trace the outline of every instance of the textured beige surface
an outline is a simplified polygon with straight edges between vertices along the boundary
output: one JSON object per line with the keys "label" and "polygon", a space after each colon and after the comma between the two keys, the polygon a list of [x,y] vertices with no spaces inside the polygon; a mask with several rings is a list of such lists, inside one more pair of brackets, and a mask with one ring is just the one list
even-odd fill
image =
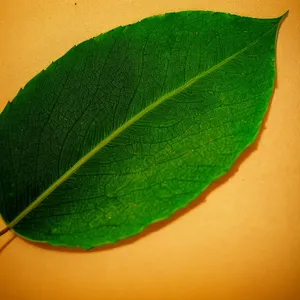
{"label": "textured beige surface", "polygon": [[[277,64],[278,70],[277,83],[271,106],[259,141],[240,158],[230,173],[214,184],[186,209],[178,213],[169,221],[152,226],[136,238],[131,238],[115,246],[101,248],[88,252],[71,251],[32,244],[8,233],[0,238],[0,300],[12,300],[89,299],[124,300],[170,299],[199,300],[240,300],[244,299],[267,300],[300,300],[300,75],[300,0],[225,0],[153,0],[149,1],[141,0],[47,0],[0,0],[0,112],[8,100],[12,100],[20,88],[37,73],[62,55],[75,44],[122,24],[131,23],[154,14],[189,9],[215,10],[256,17],[277,17],[289,9],[289,16],[283,23],[279,33],[277,51]],[[5,225],[0,221],[1,230]]]}

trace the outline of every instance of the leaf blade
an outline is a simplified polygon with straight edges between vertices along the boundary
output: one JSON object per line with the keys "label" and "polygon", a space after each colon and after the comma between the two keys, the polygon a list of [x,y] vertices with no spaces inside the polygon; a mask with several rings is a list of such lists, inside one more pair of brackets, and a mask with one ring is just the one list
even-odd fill
{"label": "leaf blade", "polygon": [[[176,98],[171,100],[177,101],[176,100],[177,97],[178,99],[178,96],[185,99],[185,98],[184,94],[182,97],[182,92],[189,89],[191,85],[193,85],[199,79],[202,78],[203,78],[203,74],[201,78],[201,76],[198,78],[197,77],[198,76],[193,77],[193,78],[186,82],[180,87],[176,89],[173,89],[173,93],[172,91],[164,95],[168,95],[167,97],[161,96],[156,102],[152,101],[152,103],[151,103],[142,110],[139,107],[140,112],[134,116],[136,116],[138,117],[132,117],[128,120],[124,122],[123,123],[123,125],[122,125],[117,128],[121,128],[123,129],[118,131],[118,129],[115,131],[113,131],[117,133],[116,134],[112,133],[110,136],[111,138],[106,139],[107,143],[105,142],[103,143],[104,140],[102,135],[102,140],[98,145],[98,146],[101,145],[100,149],[99,147],[97,149],[97,146],[91,149],[96,149],[95,152],[88,152],[87,156],[88,154],[88,159],[84,159],[83,163],[78,163],[81,160],[77,161],[78,164],[79,165],[74,164],[73,168],[75,165],[76,167],[72,169],[72,168],[68,170],[72,170],[68,174],[72,175],[75,171],[79,170],[77,175],[72,177],[74,177],[73,180],[78,182],[75,185],[70,182],[66,185],[62,184],[64,182],[62,181],[58,182],[60,183],[59,186],[62,186],[62,189],[65,193],[64,188],[65,185],[68,194],[73,196],[74,197],[75,197],[74,192],[71,192],[71,188],[74,190],[74,187],[76,191],[76,187],[80,186],[81,181],[82,180],[78,179],[78,174],[80,175],[81,173],[79,167],[83,166],[83,164],[88,162],[88,160],[94,161],[91,158],[101,149],[104,148],[101,146],[105,146],[114,139],[118,137],[124,130],[129,128],[129,126],[134,125],[132,124],[140,120],[140,116],[141,118],[143,117],[148,113],[151,111],[152,113],[152,107],[154,111],[155,109],[158,105],[162,103],[167,99],[172,98]],[[103,195],[100,198],[102,197],[103,198],[105,193],[106,197],[106,201],[110,201],[113,202],[109,204],[109,205],[107,203],[103,203],[100,201],[102,206],[104,207],[108,205],[109,207],[110,204],[108,211],[110,211],[114,209],[124,210],[128,209],[126,202],[127,204],[127,202],[123,200],[122,201],[118,199],[118,196],[116,192],[121,192],[127,189],[127,194],[124,194],[123,192],[123,198],[124,196],[126,200],[126,195],[129,193],[133,194],[137,193],[135,191],[140,189],[136,188],[140,185],[142,185],[142,181],[141,183],[138,178],[134,177],[128,179],[127,182],[123,180],[121,180],[117,183],[120,184],[121,182],[121,187],[117,189],[116,188],[116,184],[111,184],[110,181],[113,180],[112,177],[113,176],[116,178],[120,177],[121,175],[116,172],[112,174],[108,174],[107,176],[110,176],[109,179],[105,179],[105,176],[102,171],[100,178],[103,179],[107,180],[107,183],[103,186],[101,186],[102,192]],[[74,226],[74,224],[73,222],[70,226],[70,221],[69,218],[65,218],[63,222],[63,226],[59,227],[57,224],[57,220],[65,214],[60,212],[65,210],[66,209],[61,209],[64,206],[60,204],[55,202],[49,192],[49,194],[46,195],[49,196],[49,199],[45,199],[47,200],[46,202],[56,203],[54,204],[56,205],[60,205],[60,210],[58,214],[56,208],[51,207],[52,205],[51,206],[50,204],[51,210],[52,208],[55,213],[56,218],[49,219],[49,217],[47,221],[44,220],[43,225],[39,224],[39,227],[46,229],[46,233],[50,236],[54,236],[54,242],[53,241],[51,242],[55,244],[60,243],[62,243],[62,240],[66,240],[68,241],[67,244],[71,246],[74,246],[79,245],[88,248],[92,246],[96,245],[94,241],[92,241],[93,237],[91,236],[89,236],[89,240],[88,244],[86,244],[78,241],[82,241],[84,238],[84,236],[80,236],[75,242],[75,238],[71,243],[70,239],[65,236],[61,238],[62,237],[55,237],[55,235],[57,232],[58,229],[59,235],[63,236],[61,229],[65,226],[68,229],[63,229],[66,231],[70,231],[70,227],[71,225]],[[95,215],[91,214],[91,211],[95,211],[96,205],[92,206],[92,210],[88,205],[84,204],[86,205],[77,205],[77,207],[76,209],[76,205],[74,205],[73,210],[75,213],[78,208],[81,215],[82,217],[83,215],[83,219],[89,219],[91,220],[82,227],[86,229],[84,230],[83,231],[83,235],[86,234],[90,227],[93,228],[90,230],[95,231],[97,224],[104,227],[108,228],[107,230],[108,234],[112,229],[113,228],[118,228],[123,227],[118,224],[117,225],[111,222],[112,216],[103,214],[101,212],[99,215]],[[34,214],[31,214],[33,217],[26,218],[15,227],[17,228],[15,228],[18,233],[19,234],[23,232],[24,233],[25,232],[26,233],[26,229],[24,229],[26,224],[26,219],[28,224],[32,224],[29,226],[33,227],[36,232],[39,232],[34,228],[36,227],[34,223],[35,222],[38,220],[38,216],[41,215],[43,215],[43,210],[46,206],[46,215],[48,214],[49,216],[49,207],[47,209],[47,205],[44,203],[42,203],[43,205],[42,204],[39,208],[38,206],[34,211],[31,212]],[[138,218],[135,216],[129,214],[131,213],[128,213],[127,218],[127,220],[121,218],[120,214],[119,213],[117,217],[120,219],[118,219],[119,223],[126,222],[128,222],[126,224],[130,224],[131,226],[130,232],[137,232],[141,230],[141,228],[144,228],[145,226],[153,221],[148,221],[150,220],[148,215],[146,216],[144,221],[137,222]],[[70,132],[72,135],[72,129],[76,127],[78,124],[78,122],[86,112],[93,103],[92,104],[92,100],[88,105],[86,103],[82,110],[80,114],[78,116],[75,123],[73,123],[73,127],[67,131],[67,133],[64,138],[59,153],[60,153],[59,162],[59,167],[61,164],[61,157],[63,156],[65,144],[67,140],[70,135]],[[271,19],[273,20],[269,20],[269,21],[272,26],[267,33],[264,33],[263,36],[268,36],[269,32],[271,33],[269,39],[271,40],[270,41],[274,40],[273,44],[271,41],[268,45],[267,43],[268,50],[269,52],[266,52],[271,60],[271,64],[272,62],[272,54],[270,57],[270,51],[274,51],[274,47],[275,37],[277,29],[278,23],[279,23],[279,19]],[[126,30],[127,30],[128,33],[129,28],[135,28],[133,27],[138,25],[131,25],[131,27],[125,27],[125,29],[122,29],[118,28],[114,31],[111,32],[111,40],[110,40],[112,45],[116,45],[118,42],[118,38],[120,41],[120,33],[121,31],[123,35]],[[117,239],[122,238],[122,236],[127,236],[132,234],[125,233],[126,225],[122,230],[116,229],[120,231],[111,235],[112,240],[107,241],[107,236],[102,237],[103,241],[99,244],[102,244],[108,242],[113,242]],[[131,101],[129,101],[129,104],[126,111],[130,111],[131,104],[138,101],[132,101],[136,98],[134,98],[138,93],[139,87],[141,83],[142,79],[141,81],[142,76],[141,75],[137,83],[132,90],[134,91],[133,94]],[[179,205],[179,200],[181,201],[183,200],[179,197],[177,200],[177,203],[175,200],[176,205],[173,204],[174,207],[168,207],[168,211],[167,215],[170,215],[170,213],[172,214],[174,210],[177,210],[178,208],[186,205],[186,198],[185,196],[182,198],[185,198],[185,202],[184,205]],[[111,48],[108,55],[103,59],[103,64],[101,65],[105,66],[106,65],[109,60],[110,62],[113,57],[112,57],[111,53],[113,53],[113,48]],[[268,93],[267,97],[269,97],[271,92],[272,92],[273,86],[272,77],[270,80],[270,78],[266,81],[268,81],[268,87],[269,85]],[[89,172],[89,168],[94,169],[97,162],[99,163],[99,159],[98,157],[98,162],[96,158],[93,163],[94,163],[94,165],[88,164],[87,165],[84,169],[84,170],[83,174],[87,169]],[[258,125],[261,123],[262,115],[263,115],[268,103],[268,101],[265,101],[264,106],[261,110],[262,110],[258,119],[260,121]],[[55,198],[56,197],[58,196],[59,199],[63,199],[63,195],[57,191],[54,190],[56,189],[50,189],[51,193],[52,191]],[[156,209],[158,210],[156,211],[154,215],[158,216],[159,219],[164,218],[166,217],[164,215],[162,218],[162,214],[161,211],[159,213],[159,209],[161,210],[162,209],[161,207]],[[95,88],[98,92],[99,88],[100,81],[103,80],[102,75],[104,73],[101,73],[97,81],[98,83]],[[196,196],[199,192],[199,190],[196,192],[191,193],[193,194],[188,194],[188,198],[189,200],[188,202]],[[140,44],[137,48],[140,49],[146,49],[147,47],[146,48],[147,43],[149,43],[149,39],[151,40],[148,35],[147,42],[142,45],[142,48]],[[67,70],[68,70],[66,66],[72,65],[72,59],[69,60],[68,59],[66,64],[65,62],[64,69],[65,70],[67,75]],[[248,51],[246,50],[249,50],[249,45],[240,50],[239,50],[238,54],[241,54]],[[184,16],[184,18],[188,19],[189,13],[190,15],[194,15],[193,17],[194,19],[195,13],[187,12],[184,13],[187,15],[182,14],[181,16]],[[184,187],[186,188],[178,187],[172,187],[176,190],[177,188],[179,195],[181,191],[188,188]],[[123,59],[121,59],[121,65],[126,63],[127,58],[125,55]],[[40,146],[42,139],[40,134],[38,145],[38,151],[36,152],[39,152]],[[215,71],[219,68],[215,67],[219,65],[217,64],[215,64],[212,68],[207,70],[210,70]],[[220,62],[221,65],[219,66],[222,67],[224,63],[223,62],[227,63],[231,59],[227,60],[226,59]],[[107,38],[109,34],[109,33],[105,35],[107,36],[101,36],[98,38],[103,41],[105,37]],[[256,129],[252,132],[251,133],[253,136],[253,132],[257,134],[259,126],[255,126],[258,127],[253,129]],[[86,69],[86,64],[83,66],[82,67],[83,69],[79,71],[81,71],[85,72],[85,70],[89,70],[88,68]],[[67,84],[67,79],[64,85],[63,84],[61,90],[62,92],[65,88]],[[185,64],[184,69],[185,67],[184,74],[184,78],[186,81],[186,68],[187,66]],[[54,102],[54,104],[52,107],[52,111],[54,111],[56,106],[57,102]],[[141,166],[145,164],[143,161],[141,162],[139,162],[139,167],[141,170]],[[122,155],[118,152],[119,153],[115,154],[115,157],[122,157]],[[128,191],[128,185],[131,184],[134,188],[130,190],[130,188]],[[181,19],[177,16],[179,15],[174,14],[172,15],[168,15],[170,16]],[[161,118],[162,114],[160,111],[159,121],[158,123],[160,124],[161,122],[160,118]],[[188,152],[186,153],[181,154],[180,158],[181,157],[185,156],[183,155],[191,154]],[[137,177],[142,173],[140,171],[136,171]],[[205,73],[204,71],[205,76],[209,77],[210,73],[211,72]],[[91,126],[93,118],[90,118],[89,121],[90,121],[89,126]],[[68,208],[69,212],[72,211],[72,206],[70,211],[70,204],[68,204]],[[133,134],[131,131],[131,137],[127,140],[132,140],[133,136]],[[47,119],[48,121],[51,120],[51,114],[49,115]],[[73,51],[75,54],[74,55],[76,59],[78,56],[75,52],[76,49]],[[34,235],[38,235],[42,238],[43,234],[38,234],[34,233]],[[171,78],[167,76],[167,71],[166,73],[165,80],[168,80],[168,78]],[[151,176],[149,174],[145,177],[149,179],[147,179],[148,181]],[[157,186],[158,184],[156,183],[154,182],[152,186],[153,187]],[[167,189],[168,190],[163,189],[160,185],[159,189],[164,190],[165,192],[169,190]],[[225,15],[217,14],[218,17],[223,16],[221,17],[225,17]],[[135,109],[132,109],[131,115],[134,115],[134,113]],[[171,81],[169,84],[169,86],[173,87],[171,86],[173,85],[172,80]],[[94,187],[95,185],[98,189],[100,187],[95,183],[94,182]],[[130,221],[130,218],[134,218],[132,219],[136,222],[135,223]],[[195,190],[195,187],[193,187],[187,186],[191,189]],[[226,19],[227,17],[232,18],[230,17],[236,18],[233,16],[227,16],[226,14]],[[83,43],[81,46],[83,49],[85,45],[86,46],[87,42],[86,43],[84,46]],[[139,126],[143,126],[143,124],[144,123],[140,122]],[[36,169],[37,171],[39,168],[37,162]],[[35,173],[36,179],[38,176],[38,172]],[[211,17],[211,13],[206,13],[208,14],[206,15]],[[69,145],[69,152],[66,154],[70,154],[70,149],[71,147]],[[137,204],[138,203],[132,203],[132,205],[134,204],[136,208]],[[155,211],[156,207],[152,207],[152,210]],[[83,94],[85,94],[87,90],[83,90]],[[116,127],[115,123],[115,120],[112,120],[114,121],[110,123],[113,123]],[[168,188],[173,185],[170,182]],[[133,63],[128,66],[133,66],[134,68],[134,63]],[[123,118],[119,118],[121,119],[116,122],[122,123],[121,121],[119,121]],[[88,183],[87,182],[83,183],[87,186],[88,186]],[[119,55],[121,53],[117,51],[115,52]],[[45,124],[42,130],[44,131],[44,128],[46,128],[46,126]],[[125,165],[126,168],[131,168],[127,165]],[[28,234],[25,234],[23,235],[26,236],[28,239]],[[74,68],[78,68],[78,64],[74,66],[76,67]],[[116,40],[112,37],[117,36]],[[156,117],[154,113],[155,118],[154,119],[155,120],[157,119],[157,115]],[[142,208],[138,208],[141,209],[139,210],[143,212],[143,210]],[[107,224],[103,224],[103,219],[106,223]],[[150,19],[147,21],[152,22],[153,20],[154,18],[151,21]],[[222,56],[222,53],[217,53],[221,56]],[[153,120],[150,120],[150,124],[152,122],[153,124]],[[146,163],[146,166],[148,167],[149,163]],[[102,169],[106,169],[102,166],[104,165],[101,165]],[[89,45],[90,49],[91,47],[91,42]],[[172,137],[172,133],[168,134]],[[92,153],[94,154],[90,156],[89,155],[91,154],[88,153]],[[175,176],[172,180],[176,180]],[[256,42],[252,45],[256,45],[257,42]],[[151,96],[151,92],[150,94],[148,92],[148,96],[149,95]],[[246,147],[245,145],[241,148],[245,148]],[[204,187],[202,186],[201,190],[203,190]],[[85,197],[89,200],[90,199],[89,197]],[[253,33],[251,33],[251,36],[255,34]],[[210,98],[210,100],[215,100],[212,98]],[[11,104],[14,104],[16,100],[13,100],[15,101]],[[118,72],[119,70],[119,68],[115,68],[117,69]],[[186,180],[191,180],[192,183],[192,179],[188,179]],[[92,44],[94,41],[96,40],[92,40]],[[145,58],[145,55],[143,55],[143,58]],[[237,56],[233,56],[233,60],[235,57]],[[66,78],[69,78],[69,76],[66,76]],[[96,95],[98,93],[96,92],[94,95]],[[128,117],[128,113],[127,115],[124,117]],[[233,129],[231,128],[227,128],[231,130]],[[157,167],[160,164],[156,164]],[[92,177],[90,175],[89,177],[91,177],[90,179],[90,181]],[[205,188],[207,186],[207,182],[206,181],[206,185]],[[177,190],[175,194],[176,196],[177,194]],[[119,238],[116,238],[116,236],[119,236]],[[36,239],[39,240],[41,240],[41,238]],[[170,149],[171,152],[174,150]],[[71,186],[72,187],[70,188],[67,186]],[[174,111],[177,113],[178,113],[178,111]],[[152,115],[152,119],[153,118],[153,114],[150,115]],[[90,133],[87,133],[87,137],[88,135]],[[68,176],[66,179],[67,179],[70,177]],[[86,190],[85,192],[87,194],[88,194]],[[78,233],[78,229],[74,228],[76,229]],[[132,31],[135,33],[135,30]],[[115,168],[116,167],[112,168],[114,170]],[[199,96],[199,92],[198,90],[198,94]],[[59,96],[61,95],[59,92]],[[256,136],[254,133],[254,137]],[[73,156],[72,152],[71,155],[72,156]],[[31,206],[33,202],[31,202]],[[61,202],[59,203],[63,203],[65,202]],[[124,209],[124,205],[126,206]],[[44,235],[45,236],[46,236],[45,232]],[[262,22],[264,21],[259,20]],[[219,39],[218,42],[220,43]],[[94,96],[94,97],[95,98],[97,96]],[[216,176],[219,177],[220,175]],[[163,184],[161,183],[163,182],[159,183],[160,184]],[[56,191],[57,193],[57,195],[56,196]],[[71,201],[72,202],[67,202],[69,203],[73,202]],[[239,19],[238,19],[239,21],[241,20]],[[154,21],[158,21],[156,20],[154,20]],[[256,34],[258,34],[257,31]],[[251,45],[250,49],[252,47]],[[180,50],[179,53],[181,53]],[[129,53],[128,51],[127,55]],[[143,52],[144,54],[146,53],[144,52]],[[135,57],[135,55],[132,56]],[[143,69],[142,66],[141,69]],[[140,74],[140,72],[137,73]],[[197,78],[196,81],[195,78]],[[76,83],[75,79],[73,82],[75,81]],[[59,98],[60,97],[56,98],[59,99]],[[203,117],[203,115],[200,116]],[[217,120],[219,118],[218,116]],[[156,138],[158,136],[157,134]],[[199,140],[196,141],[199,142]],[[181,180],[183,180],[182,177]],[[211,181],[210,179],[209,183]],[[156,218],[154,218],[155,221]],[[272,69],[271,72],[272,74]],[[137,105],[139,104],[138,102]],[[151,109],[148,108],[150,107]],[[125,136],[126,138],[126,133]],[[203,161],[202,164],[203,166]],[[147,172],[147,167],[146,170]],[[220,174],[220,169],[219,172]],[[131,199],[127,200],[128,201]],[[84,202],[79,202],[82,203]],[[259,41],[259,37],[258,40]],[[149,48],[149,44],[148,45]],[[273,68],[274,69],[274,65]],[[273,71],[274,74],[274,70]],[[98,197],[99,198],[99,194]],[[97,204],[97,200],[96,203]],[[153,219],[153,215],[152,218]],[[129,218],[129,222],[128,220]]]}

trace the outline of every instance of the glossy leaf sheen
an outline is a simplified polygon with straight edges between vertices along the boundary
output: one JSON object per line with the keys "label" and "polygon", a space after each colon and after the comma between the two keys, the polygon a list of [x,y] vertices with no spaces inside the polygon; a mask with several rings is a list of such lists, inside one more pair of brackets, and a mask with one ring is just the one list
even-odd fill
{"label": "glossy leaf sheen", "polygon": [[197,11],[187,11],[148,18],[132,25],[120,27],[77,45],[30,81],[6,107],[0,116],[0,145],[1,153],[0,176],[0,211],[3,218],[16,233],[30,240],[48,242],[54,245],[77,246],[87,248],[114,242],[137,233],[151,223],[166,218],[198,196],[212,181],[228,171],[237,157],[257,136],[273,90],[275,73],[274,61],[277,30],[282,18],[270,19],[256,19],[220,13]]}

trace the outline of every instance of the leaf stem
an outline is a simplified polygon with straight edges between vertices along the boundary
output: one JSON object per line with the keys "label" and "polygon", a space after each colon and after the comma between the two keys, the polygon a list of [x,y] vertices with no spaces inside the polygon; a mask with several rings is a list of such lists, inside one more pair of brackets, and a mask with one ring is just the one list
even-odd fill
{"label": "leaf stem", "polygon": [[4,234],[10,230],[9,226],[8,228],[7,226],[6,228],[0,231],[0,236],[4,235]]}

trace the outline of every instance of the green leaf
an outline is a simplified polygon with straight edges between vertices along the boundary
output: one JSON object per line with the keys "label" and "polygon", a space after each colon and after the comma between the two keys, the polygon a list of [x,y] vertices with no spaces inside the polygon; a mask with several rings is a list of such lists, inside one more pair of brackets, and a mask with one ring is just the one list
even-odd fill
{"label": "green leaf", "polygon": [[272,19],[257,19],[204,11],[187,11],[148,18],[132,25],[120,27],[79,44],[32,79],[5,108],[0,117],[0,212],[8,227],[26,239],[60,245],[88,248],[114,242],[137,233],[153,222],[167,218],[194,199],[214,180],[227,172],[241,152],[254,141],[258,133],[273,90],[275,73],[275,45],[278,27],[284,16]]}

